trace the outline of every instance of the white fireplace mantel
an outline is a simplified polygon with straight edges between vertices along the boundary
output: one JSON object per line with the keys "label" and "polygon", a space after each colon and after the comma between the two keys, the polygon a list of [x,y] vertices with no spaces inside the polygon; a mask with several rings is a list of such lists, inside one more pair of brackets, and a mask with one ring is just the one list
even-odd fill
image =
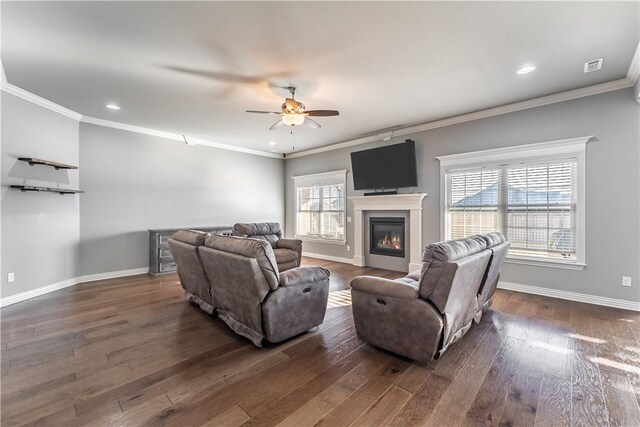
{"label": "white fireplace mantel", "polygon": [[413,271],[421,268],[421,260],[423,247],[422,236],[422,201],[428,195],[425,193],[418,193],[416,194],[407,194],[372,196],[360,196],[348,197],[354,206],[354,250],[353,265],[360,266],[365,266],[365,259],[364,254],[365,248],[364,215],[366,211],[409,211],[409,271]]}

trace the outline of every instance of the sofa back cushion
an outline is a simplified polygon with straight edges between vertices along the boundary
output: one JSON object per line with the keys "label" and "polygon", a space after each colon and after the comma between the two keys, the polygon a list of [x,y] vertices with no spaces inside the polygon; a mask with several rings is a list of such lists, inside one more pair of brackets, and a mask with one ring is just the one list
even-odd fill
{"label": "sofa back cushion", "polygon": [[282,229],[279,223],[238,223],[234,225],[234,230],[233,232],[234,236],[243,237],[250,237],[268,241],[272,248],[276,248],[277,241],[283,237]]}
{"label": "sofa back cushion", "polygon": [[185,290],[198,297],[205,302],[213,306],[213,297],[210,286],[206,277],[199,258],[199,249],[204,243],[207,233],[198,231],[182,230],[175,233],[172,239],[168,242],[175,262],[177,267],[177,271],[181,285]]}
{"label": "sofa back cushion", "polygon": [[274,253],[272,248],[268,242],[260,239],[230,236],[208,235],[205,240],[205,246],[214,249],[225,252],[243,256],[243,257],[255,259],[270,289],[274,290],[278,287],[279,279],[279,273]]}
{"label": "sofa back cushion", "polygon": [[490,233],[489,233],[477,236],[485,241],[487,245],[487,248],[491,248],[498,245],[502,244],[506,242],[506,240],[503,234],[499,232],[492,232]]}
{"label": "sofa back cushion", "polygon": [[173,234],[172,238],[177,241],[197,246],[202,246],[208,233],[206,232],[195,230],[180,230]]}
{"label": "sofa back cushion", "polygon": [[428,299],[433,292],[437,288],[450,286],[451,280],[457,268],[455,261],[482,251],[486,249],[486,242],[477,236],[471,237],[472,238],[434,243],[427,246],[424,252],[419,284],[420,284],[420,296],[424,299]]}

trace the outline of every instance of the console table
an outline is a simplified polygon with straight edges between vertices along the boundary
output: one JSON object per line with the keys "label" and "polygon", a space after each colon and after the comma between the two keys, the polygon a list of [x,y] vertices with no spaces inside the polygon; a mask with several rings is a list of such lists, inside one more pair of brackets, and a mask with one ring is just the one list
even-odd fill
{"label": "console table", "polygon": [[226,235],[231,235],[233,231],[233,227],[227,226],[220,226],[216,227],[186,227],[171,229],[149,229],[149,274],[154,276],[158,275],[171,273],[176,271],[176,265],[169,247],[168,242],[175,232],[185,229],[202,231],[210,233]]}

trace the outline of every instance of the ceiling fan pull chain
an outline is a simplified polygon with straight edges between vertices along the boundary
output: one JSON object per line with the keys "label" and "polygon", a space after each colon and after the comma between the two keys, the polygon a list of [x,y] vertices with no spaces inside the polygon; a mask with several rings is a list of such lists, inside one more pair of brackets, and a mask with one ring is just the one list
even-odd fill
{"label": "ceiling fan pull chain", "polygon": [[292,151],[295,151],[295,139],[294,128],[293,125],[291,129],[292,143]]}

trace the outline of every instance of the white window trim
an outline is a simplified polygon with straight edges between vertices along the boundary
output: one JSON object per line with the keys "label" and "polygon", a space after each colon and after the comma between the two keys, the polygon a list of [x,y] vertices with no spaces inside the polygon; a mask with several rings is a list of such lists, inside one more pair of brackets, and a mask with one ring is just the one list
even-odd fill
{"label": "white window trim", "polygon": [[436,157],[440,164],[440,234],[441,240],[445,239],[447,228],[445,208],[446,204],[446,190],[445,175],[448,170],[490,166],[508,162],[523,160],[548,160],[563,156],[575,156],[577,160],[577,170],[576,195],[577,201],[576,224],[576,261],[568,261],[541,259],[537,257],[532,257],[508,255],[505,262],[516,264],[578,270],[586,268],[585,257],[585,246],[586,234],[585,215],[586,197],[585,182],[586,178],[585,164],[586,144],[594,136],[583,136],[574,138],[530,144],[442,156]]}
{"label": "white window trim", "polygon": [[295,237],[305,242],[322,243],[338,245],[346,245],[347,241],[347,225],[345,222],[345,230],[343,240],[332,239],[314,238],[307,236],[301,236],[297,234],[297,218],[298,196],[298,187],[309,186],[316,186],[329,185],[339,183],[343,183],[343,202],[345,219],[346,221],[347,197],[347,187],[346,178],[347,170],[333,171],[307,175],[293,176],[294,186],[294,225]]}

